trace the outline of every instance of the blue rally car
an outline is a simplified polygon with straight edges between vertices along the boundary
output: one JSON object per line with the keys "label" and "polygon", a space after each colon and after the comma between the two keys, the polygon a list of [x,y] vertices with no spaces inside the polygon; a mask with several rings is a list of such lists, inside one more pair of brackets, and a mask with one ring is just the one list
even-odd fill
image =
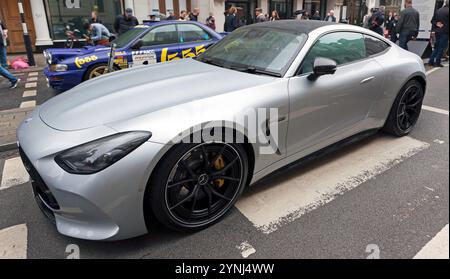
{"label": "blue rally car", "polygon": [[[114,41],[116,48],[114,63],[115,70],[187,58],[193,58],[203,52],[209,47],[222,39],[223,35],[216,32],[201,23],[190,21],[161,21],[140,25],[122,35]],[[108,73],[108,62],[111,48],[103,46],[95,46],[78,49],[49,49],[43,52],[48,64],[44,71],[50,86],[59,91],[64,91],[72,88],[86,80]]]}

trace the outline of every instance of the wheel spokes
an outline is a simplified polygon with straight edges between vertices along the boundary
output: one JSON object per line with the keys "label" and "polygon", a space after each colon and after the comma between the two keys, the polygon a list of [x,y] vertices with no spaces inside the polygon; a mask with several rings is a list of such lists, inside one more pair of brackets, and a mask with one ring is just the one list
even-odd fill
{"label": "wheel spokes", "polygon": [[175,205],[169,208],[171,210],[172,210],[178,207],[186,202],[192,198],[195,194],[197,190],[198,186],[197,184],[194,188],[194,190],[186,197]]}
{"label": "wheel spokes", "polygon": [[194,179],[186,179],[184,180],[183,180],[167,185],[168,190],[169,189],[174,187],[177,186],[188,183],[197,181]]}
{"label": "wheel spokes", "polygon": [[210,185],[209,189],[212,193],[214,195],[222,199],[229,201],[233,200],[232,199],[225,196],[221,194],[214,190],[216,189],[212,188],[215,187],[211,184],[208,185]]}
{"label": "wheel spokes", "polygon": [[211,174],[211,176],[215,176],[224,174],[227,170],[228,170],[237,162],[239,158],[237,157],[235,158],[227,165],[223,168],[218,171]]}
{"label": "wheel spokes", "polygon": [[231,176],[220,175],[216,175],[218,176],[213,176],[212,175],[211,180],[216,180],[221,179],[228,180],[238,182],[241,180],[239,178],[229,177]]}

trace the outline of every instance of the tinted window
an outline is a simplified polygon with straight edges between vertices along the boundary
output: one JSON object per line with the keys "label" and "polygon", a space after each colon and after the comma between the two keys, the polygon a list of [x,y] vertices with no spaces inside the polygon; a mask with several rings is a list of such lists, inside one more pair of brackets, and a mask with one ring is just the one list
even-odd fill
{"label": "tinted window", "polygon": [[191,24],[180,24],[178,25],[178,29],[180,36],[180,43],[184,43],[201,41],[210,40],[211,38],[210,34],[209,34],[201,28],[198,26]]}
{"label": "tinted window", "polygon": [[352,62],[366,58],[364,38],[362,34],[347,32],[338,32],[325,35],[319,39],[311,49],[304,61],[302,68],[302,73],[308,73],[313,71],[313,64],[316,57],[322,57],[334,60],[339,65]]}
{"label": "tinted window", "polygon": [[378,39],[371,36],[367,36],[365,35],[364,37],[366,49],[366,52],[367,56],[370,56],[378,54],[386,50],[389,46],[388,44]]}
{"label": "tinted window", "polygon": [[165,44],[174,44],[178,43],[178,37],[175,25],[173,23],[172,25],[168,25],[157,27],[152,30],[142,37],[143,45],[144,46],[164,45]]}
{"label": "tinted window", "polygon": [[238,29],[207,50],[200,59],[200,61],[209,61],[230,68],[240,68],[244,70],[247,68],[254,68],[258,70],[264,70],[279,75],[283,74],[285,69],[290,66],[291,62],[303,45],[307,38],[306,34],[296,34],[282,31],[256,27],[251,26],[246,28]]}

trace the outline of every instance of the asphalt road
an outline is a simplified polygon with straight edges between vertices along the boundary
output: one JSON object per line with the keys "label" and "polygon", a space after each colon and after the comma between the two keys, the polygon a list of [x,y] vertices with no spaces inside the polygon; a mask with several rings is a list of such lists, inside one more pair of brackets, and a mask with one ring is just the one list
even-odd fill
{"label": "asphalt road", "polygon": [[[240,258],[244,257],[253,258],[365,258],[369,257],[392,258],[413,258],[444,229],[448,254],[449,184],[449,67],[429,73],[429,85],[424,103],[427,107],[422,113],[420,120],[410,136],[399,140],[382,134],[376,135],[305,166],[298,167],[256,185],[244,193],[242,200],[225,219],[212,227],[194,234],[180,234],[155,226],[148,235],[129,240],[110,243],[78,240],[59,235],[53,225],[48,222],[38,209],[32,196],[30,183],[19,174],[15,184],[7,186],[6,170],[17,156],[16,152],[0,153],[0,175],[3,174],[0,190],[0,258],[2,249],[11,249],[14,255],[30,258],[65,258],[71,254],[71,244],[78,245],[81,258]],[[7,105],[3,103],[4,90],[0,90],[0,109],[19,105],[20,101],[11,98]],[[53,94],[50,89],[38,88],[38,102]],[[284,211],[275,205],[281,202],[294,207],[293,211]],[[250,207],[258,200],[264,201],[259,211]],[[299,181],[308,181],[307,185],[298,185]],[[439,237],[438,246],[445,245]],[[267,230],[268,221],[273,229]],[[326,186],[320,181],[327,180]],[[273,215],[274,220],[266,220]]]}

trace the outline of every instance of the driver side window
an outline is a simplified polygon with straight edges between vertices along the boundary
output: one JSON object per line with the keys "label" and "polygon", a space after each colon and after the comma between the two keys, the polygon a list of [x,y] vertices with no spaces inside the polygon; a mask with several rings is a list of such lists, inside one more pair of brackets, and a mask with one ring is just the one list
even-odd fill
{"label": "driver side window", "polygon": [[301,73],[304,74],[313,72],[313,65],[315,58],[320,57],[335,60],[338,66],[344,64],[364,59],[366,57],[365,52],[365,42],[362,34],[349,32],[336,32],[325,35],[318,40],[308,53],[304,60]]}
{"label": "driver side window", "polygon": [[176,28],[174,24],[154,28],[145,35],[143,36],[141,40],[143,41],[143,47],[155,46],[158,45],[177,44],[178,42],[178,34]]}

